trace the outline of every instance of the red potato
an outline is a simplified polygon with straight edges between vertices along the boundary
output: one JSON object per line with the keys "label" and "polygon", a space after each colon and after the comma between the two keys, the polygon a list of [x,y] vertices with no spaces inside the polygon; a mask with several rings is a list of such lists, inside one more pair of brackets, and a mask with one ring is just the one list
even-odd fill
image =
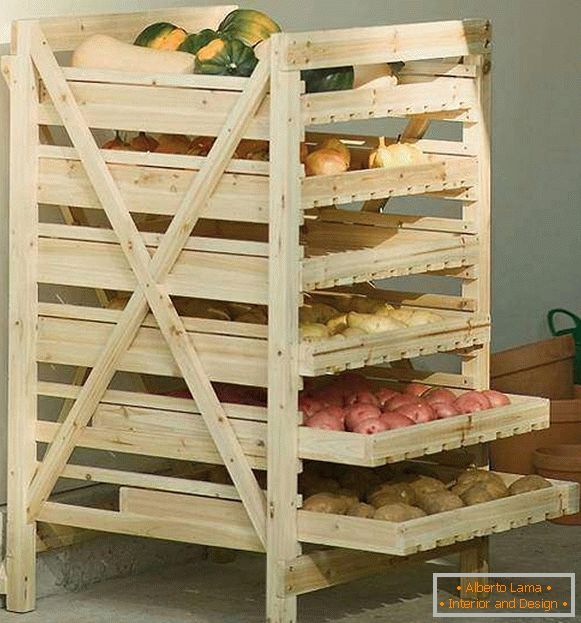
{"label": "red potato", "polygon": [[498,391],[494,390],[485,390],[481,392],[481,395],[487,398],[492,408],[502,407],[511,404],[509,397],[502,393]]}
{"label": "red potato", "polygon": [[404,388],[404,393],[417,397],[423,396],[423,394],[427,392],[430,388],[430,386],[424,384],[418,383],[410,383]]}
{"label": "red potato", "polygon": [[385,413],[380,417],[381,421],[385,423],[388,429],[388,430],[392,430],[404,427],[412,426],[416,423],[406,416],[396,411],[392,412]]}
{"label": "red potato", "polygon": [[361,421],[354,427],[353,432],[363,434],[367,434],[369,435],[377,433],[382,432],[388,429],[386,423],[378,417],[376,418],[368,418]]}
{"label": "red potato", "polygon": [[327,387],[311,392],[314,398],[329,405],[334,405],[342,407],[344,403],[344,398],[343,391],[339,387],[327,386]]}
{"label": "red potato", "polygon": [[461,414],[468,414],[489,409],[491,406],[489,400],[478,391],[470,391],[458,397],[454,403],[454,405]]}
{"label": "red potato", "polygon": [[394,411],[398,410],[401,406],[414,403],[417,401],[417,397],[412,396],[408,394],[399,394],[395,396],[386,403],[384,407],[384,411]]}
{"label": "red potato", "polygon": [[387,402],[396,396],[402,395],[400,393],[387,387],[384,387],[375,392],[375,395],[378,401],[380,407],[384,407]]}
{"label": "red potato", "polygon": [[429,404],[438,419],[444,419],[450,417],[459,415],[459,411],[452,403],[444,402],[438,402]]}
{"label": "red potato", "polygon": [[451,390],[444,388],[435,388],[426,393],[422,398],[431,404],[436,403],[447,403],[451,404],[455,401],[457,397]]}
{"label": "red potato", "polygon": [[345,425],[347,430],[352,430],[356,427],[358,423],[366,419],[373,418],[379,418],[381,414],[381,410],[377,407],[373,405],[362,403],[364,404],[356,404],[346,408],[345,411],[346,416],[345,419]]}
{"label": "red potato", "polygon": [[307,420],[305,424],[306,426],[324,430],[341,431],[345,430],[343,423],[337,418],[330,414],[329,414],[322,411],[317,413]]}
{"label": "red potato", "polygon": [[310,418],[316,413],[324,409],[328,406],[327,404],[310,396],[305,396],[301,395],[299,398],[299,410],[303,412],[305,418]]}
{"label": "red potato", "polygon": [[366,391],[361,391],[348,395],[346,398],[346,405],[361,404],[370,404],[375,406],[379,406],[379,401],[375,395],[370,392]]}
{"label": "red potato", "polygon": [[436,419],[436,416],[430,405],[422,401],[416,399],[414,403],[403,405],[397,409],[397,412],[407,417],[417,423],[422,423],[431,421]]}
{"label": "red potato", "polygon": [[323,413],[331,416],[339,420],[344,427],[345,418],[346,414],[344,409],[335,405],[331,405],[318,412]]}

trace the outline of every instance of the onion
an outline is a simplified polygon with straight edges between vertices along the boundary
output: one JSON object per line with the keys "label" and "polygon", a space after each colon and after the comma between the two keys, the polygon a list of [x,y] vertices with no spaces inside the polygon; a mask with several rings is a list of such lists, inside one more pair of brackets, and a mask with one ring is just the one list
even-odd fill
{"label": "onion", "polygon": [[502,407],[511,404],[510,398],[504,394],[498,391],[494,390],[485,390],[481,392],[481,395],[487,398],[492,408]]}
{"label": "onion", "polygon": [[305,168],[307,176],[322,175],[333,175],[342,173],[348,170],[348,166],[342,154],[334,149],[322,148],[316,150],[307,156],[305,160]]}

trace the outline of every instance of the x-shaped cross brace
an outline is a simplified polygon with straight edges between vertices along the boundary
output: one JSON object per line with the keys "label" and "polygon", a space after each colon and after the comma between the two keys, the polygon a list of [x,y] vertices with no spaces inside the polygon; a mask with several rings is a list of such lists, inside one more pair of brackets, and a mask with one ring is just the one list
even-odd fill
{"label": "x-shaped cross brace", "polygon": [[190,391],[195,398],[205,423],[238,491],[258,536],[266,547],[266,499],[252,472],[229,420],[210,383],[192,341],[188,335],[163,282],[178,258],[199,217],[201,211],[214,191],[248,125],[267,93],[270,75],[270,58],[268,54],[259,63],[237,103],[230,113],[204,165],[195,176],[153,258],[149,253],[118,188],[99,150],[68,84],[40,28],[34,25],[32,58],[114,230],[138,284],[74,404],[49,447],[30,486],[28,520],[34,521],[66,465],[82,431],[86,427],[116,371],[121,356],[129,348],[150,308]]}

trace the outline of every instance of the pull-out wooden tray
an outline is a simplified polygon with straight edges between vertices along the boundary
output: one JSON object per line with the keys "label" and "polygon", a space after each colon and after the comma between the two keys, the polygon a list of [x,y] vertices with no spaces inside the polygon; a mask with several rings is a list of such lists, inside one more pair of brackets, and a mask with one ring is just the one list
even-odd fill
{"label": "pull-out wooden tray", "polygon": [[472,347],[489,342],[490,336],[490,318],[486,315],[436,310],[442,317],[441,321],[420,326],[398,329],[383,333],[346,338],[341,335],[315,342],[302,342],[300,350],[300,371],[303,376],[314,376],[393,361]]}
{"label": "pull-out wooden tray", "polygon": [[[399,523],[303,511],[299,511],[298,524],[299,540],[305,542],[403,556],[458,542],[501,532],[577,512],[579,507],[579,485],[571,482],[552,480],[552,487],[428,516]],[[511,474],[498,474],[509,484],[521,476]]]}
{"label": "pull-out wooden tray", "polygon": [[301,458],[364,466],[378,466],[448,450],[542,429],[549,427],[549,400],[541,398],[512,395],[508,406],[450,418],[371,435],[347,432],[332,431],[301,427],[299,433],[299,454]]}

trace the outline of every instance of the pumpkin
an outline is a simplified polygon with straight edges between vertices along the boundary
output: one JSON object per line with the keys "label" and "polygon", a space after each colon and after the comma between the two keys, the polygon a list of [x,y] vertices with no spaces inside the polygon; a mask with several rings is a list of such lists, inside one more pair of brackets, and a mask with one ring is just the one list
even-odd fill
{"label": "pumpkin", "polygon": [[197,33],[188,35],[179,47],[179,51],[186,52],[195,55],[202,48],[210,43],[213,39],[219,38],[219,34],[215,31],[211,29],[205,29]]}
{"label": "pumpkin", "polygon": [[311,70],[303,70],[301,73],[301,79],[306,83],[306,93],[314,93],[352,89],[354,82],[354,68],[351,66],[342,66],[344,67],[315,69]]}
{"label": "pumpkin", "polygon": [[281,27],[267,15],[259,11],[250,9],[237,9],[228,14],[221,23],[218,28],[220,32],[234,39],[236,39],[251,47],[268,38],[275,33],[281,32]]}
{"label": "pumpkin", "polygon": [[258,61],[252,49],[237,39],[217,38],[199,50],[196,55],[195,68],[195,73],[228,76],[240,76],[247,77],[251,75]]}
{"label": "pumpkin", "polygon": [[151,48],[159,50],[177,50],[187,37],[186,31],[170,23],[164,22],[158,22],[150,25],[143,30],[134,41],[134,45]]}

